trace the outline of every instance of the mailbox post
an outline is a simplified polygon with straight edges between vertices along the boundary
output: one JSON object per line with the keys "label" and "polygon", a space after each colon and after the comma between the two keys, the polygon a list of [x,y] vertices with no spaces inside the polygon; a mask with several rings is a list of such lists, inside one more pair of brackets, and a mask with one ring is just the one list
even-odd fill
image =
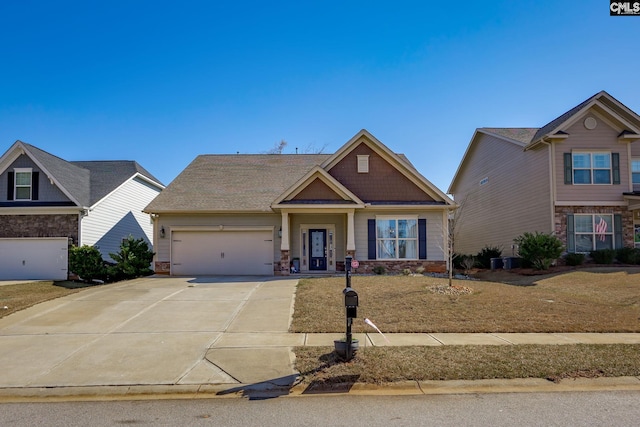
{"label": "mailbox post", "polygon": [[348,256],[345,259],[346,288],[343,291],[345,302],[346,330],[346,361],[350,361],[353,356],[352,341],[352,333],[351,329],[353,318],[357,318],[358,296],[356,291],[351,288],[351,281],[352,257]]}

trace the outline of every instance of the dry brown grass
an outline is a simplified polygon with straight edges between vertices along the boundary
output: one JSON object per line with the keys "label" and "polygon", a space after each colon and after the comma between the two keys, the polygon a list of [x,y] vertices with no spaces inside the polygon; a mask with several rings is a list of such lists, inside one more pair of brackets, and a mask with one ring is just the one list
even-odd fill
{"label": "dry brown grass", "polygon": [[[504,272],[483,274],[480,281],[455,280],[454,285],[472,288],[471,294],[449,295],[431,292],[428,287],[447,285],[447,280],[423,276],[352,276],[352,286],[359,294],[358,318],[354,320],[353,332],[373,332],[362,320],[369,317],[384,333],[406,332],[640,332],[640,268],[597,268],[535,276],[525,276]],[[291,330],[295,332],[343,332],[345,328],[343,294],[345,278],[335,277],[302,280],[297,290],[295,308]]]}
{"label": "dry brown grass", "polygon": [[79,287],[87,286],[70,282],[62,282],[43,281],[39,282],[35,282],[12,285],[6,285],[0,286],[0,318],[40,303],[77,292]]}
{"label": "dry brown grass", "polygon": [[295,349],[296,365],[309,389],[331,386],[342,383],[387,383],[400,381],[501,379],[518,378],[545,378],[556,382],[566,378],[636,376],[640,375],[640,345],[582,345],[569,345],[467,346],[417,347],[371,347],[360,349],[352,361],[345,363],[340,361],[331,347],[299,347]]}

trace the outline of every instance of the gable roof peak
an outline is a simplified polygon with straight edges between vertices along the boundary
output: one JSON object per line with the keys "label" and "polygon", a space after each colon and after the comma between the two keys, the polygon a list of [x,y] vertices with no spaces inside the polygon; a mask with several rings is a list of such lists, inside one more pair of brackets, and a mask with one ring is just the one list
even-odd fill
{"label": "gable roof peak", "polygon": [[530,146],[536,145],[544,138],[549,135],[558,133],[561,126],[569,121],[577,115],[596,104],[603,106],[616,115],[619,114],[627,119],[638,122],[638,127],[640,127],[640,117],[635,113],[607,92],[603,90],[600,91],[551,121],[539,129],[530,142]]}

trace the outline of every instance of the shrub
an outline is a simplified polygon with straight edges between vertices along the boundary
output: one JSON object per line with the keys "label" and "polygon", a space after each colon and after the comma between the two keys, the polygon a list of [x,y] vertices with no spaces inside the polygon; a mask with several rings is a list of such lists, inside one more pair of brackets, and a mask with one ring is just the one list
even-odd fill
{"label": "shrub", "polygon": [[386,270],[384,266],[379,265],[372,268],[373,272],[378,275],[382,275],[385,274]]}
{"label": "shrub", "polygon": [[585,255],[581,253],[567,253],[564,258],[567,266],[576,266],[581,265],[583,264],[585,259]]}
{"label": "shrub", "polygon": [[491,258],[498,258],[502,256],[502,247],[497,247],[485,246],[475,257],[477,264],[482,268],[489,269],[491,266]]}
{"label": "shrub", "polygon": [[590,255],[595,264],[612,264],[614,259],[616,255],[616,251],[612,249],[604,249],[600,250],[590,251]]}
{"label": "shrub", "polygon": [[84,282],[90,282],[95,279],[103,279],[106,275],[106,269],[104,261],[101,254],[97,248],[92,246],[84,245],[80,247],[71,247],[69,250],[69,270],[79,276]]}
{"label": "shrub", "polygon": [[640,264],[640,250],[636,248],[630,247],[620,248],[620,249],[616,250],[616,258],[620,263],[627,264]]}
{"label": "shrub", "polygon": [[412,275],[410,274],[412,273],[411,270],[409,268],[406,268],[402,270],[402,274],[406,276]]}
{"label": "shrub", "polygon": [[533,233],[526,232],[513,240],[519,246],[519,256],[531,264],[534,269],[541,270],[547,270],[556,259],[562,254],[563,248],[562,242],[554,235],[537,232]]}
{"label": "shrub", "polygon": [[153,273],[150,267],[154,254],[149,248],[148,244],[143,238],[135,239],[130,235],[126,240],[122,242],[118,253],[111,253],[109,254],[116,264],[110,268],[110,272],[116,280],[133,278],[148,275]]}
{"label": "shrub", "polygon": [[469,263],[472,262],[473,264],[471,268],[476,265],[476,258],[474,255],[466,254],[455,254],[453,259],[453,263],[454,269],[460,270],[469,269]]}
{"label": "shrub", "polygon": [[423,274],[425,272],[425,268],[422,266],[420,266],[416,268],[416,274]]}

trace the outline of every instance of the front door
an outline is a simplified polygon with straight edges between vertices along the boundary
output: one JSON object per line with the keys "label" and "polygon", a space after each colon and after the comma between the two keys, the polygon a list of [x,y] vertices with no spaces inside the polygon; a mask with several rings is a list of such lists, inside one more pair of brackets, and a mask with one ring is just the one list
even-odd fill
{"label": "front door", "polygon": [[309,270],[327,270],[327,234],[326,229],[310,229],[309,234],[310,261]]}

